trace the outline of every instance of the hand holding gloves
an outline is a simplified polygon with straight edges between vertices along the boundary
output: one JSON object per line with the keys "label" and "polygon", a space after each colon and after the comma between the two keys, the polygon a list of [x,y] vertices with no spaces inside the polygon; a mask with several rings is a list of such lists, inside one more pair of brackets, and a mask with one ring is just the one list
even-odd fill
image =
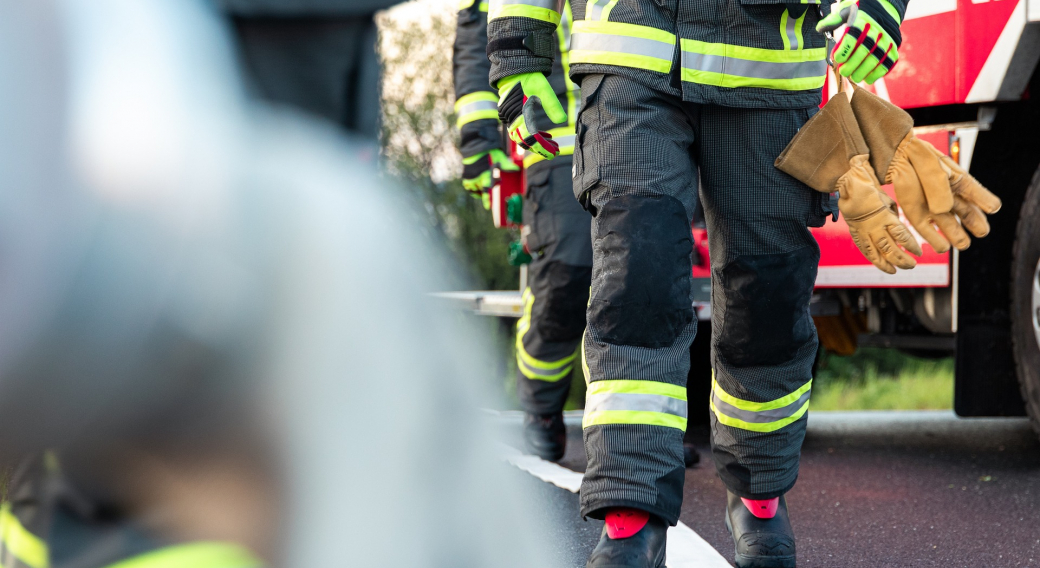
{"label": "hand holding gloves", "polygon": [[509,137],[525,150],[529,150],[547,159],[552,159],[560,152],[559,147],[548,132],[530,129],[537,127],[534,117],[535,105],[540,105],[550,120],[555,123],[566,123],[567,115],[548,80],[542,73],[525,73],[504,78],[497,83],[499,91],[499,114],[501,122],[506,126]]}
{"label": "hand holding gloves", "polygon": [[900,25],[906,5],[901,3],[898,8],[890,0],[841,0],[831,6],[831,13],[820,20],[816,27],[817,32],[831,32],[846,24],[846,31],[838,40],[831,57],[840,75],[851,78],[855,82],[865,81],[870,85],[887,74],[899,59],[898,47],[901,43]]}
{"label": "hand holding gloves", "polygon": [[871,153],[870,160],[877,177],[885,183],[893,184],[897,199],[907,218],[921,236],[938,252],[949,250],[951,244],[962,251],[969,247],[970,239],[965,229],[977,237],[982,237],[989,233],[989,225],[985,215],[998,212],[1002,202],[950,158],[913,134],[913,120],[905,111],[860,88],[856,88],[850,104]]}
{"label": "hand holding gloves", "polygon": [[922,252],[912,233],[900,222],[895,204],[889,196],[880,190],[878,181],[869,161],[869,150],[857,124],[848,99],[842,92],[830,99],[821,111],[806,123],[776,161],[775,166],[818,191],[826,193],[839,192],[839,208],[849,227],[852,238],[859,250],[878,268],[892,275],[897,268],[908,269],[915,267],[917,262],[902,249],[919,256]]}

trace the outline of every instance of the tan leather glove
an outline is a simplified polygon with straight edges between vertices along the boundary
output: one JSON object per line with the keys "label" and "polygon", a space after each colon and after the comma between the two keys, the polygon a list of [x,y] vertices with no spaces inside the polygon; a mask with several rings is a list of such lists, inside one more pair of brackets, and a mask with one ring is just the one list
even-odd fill
{"label": "tan leather glove", "polygon": [[888,273],[895,273],[897,267],[910,270],[917,262],[904,252],[903,248],[917,255],[923,253],[910,232],[900,221],[893,201],[879,189],[878,181],[870,165],[867,146],[857,124],[847,96],[834,96],[821,111],[806,123],[776,161],[775,166],[816,190],[825,193],[839,191],[839,209],[849,226],[854,242],[867,259],[880,269]]}
{"label": "tan leather glove", "polygon": [[977,237],[984,237],[990,231],[984,213],[994,214],[1001,206],[1000,200],[985,188],[951,159],[937,150],[930,144],[915,137],[912,132],[913,120],[905,111],[860,88],[856,88],[851,105],[870,151],[872,165],[878,178],[894,185],[897,200],[907,218],[922,237],[938,252],[946,252],[951,244],[962,251],[971,244],[965,228]]}

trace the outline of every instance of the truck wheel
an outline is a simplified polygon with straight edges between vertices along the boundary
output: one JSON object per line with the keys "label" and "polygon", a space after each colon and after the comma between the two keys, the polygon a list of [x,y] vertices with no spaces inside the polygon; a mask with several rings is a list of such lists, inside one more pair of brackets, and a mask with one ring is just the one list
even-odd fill
{"label": "truck wheel", "polygon": [[1026,406],[1034,428],[1040,435],[1040,221],[1040,170],[1034,177],[1021,209],[1013,252],[1011,298],[1012,340],[1018,379]]}

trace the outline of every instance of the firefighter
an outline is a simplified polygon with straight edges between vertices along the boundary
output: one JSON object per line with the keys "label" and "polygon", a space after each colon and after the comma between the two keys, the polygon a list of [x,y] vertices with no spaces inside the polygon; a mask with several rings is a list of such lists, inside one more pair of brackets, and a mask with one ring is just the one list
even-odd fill
{"label": "firefighter", "polygon": [[[784,497],[796,481],[818,339],[808,310],[820,252],[808,228],[824,224],[830,199],[774,168],[774,160],[819,105],[827,67],[824,31],[847,25],[832,55],[841,75],[874,82],[898,61],[899,27],[906,4],[901,0],[841,0],[822,20],[817,6],[768,0],[590,0],[573,6],[571,78],[580,82],[582,97],[574,158],[574,195],[592,216],[593,274],[582,355],[588,386],[583,430],[588,463],[581,489],[581,515],[608,521],[588,567],[663,567],[666,528],[678,521],[684,480],[681,443],[686,421],[687,352],[698,326],[691,308],[691,218],[696,180],[708,227],[712,267],[712,338],[711,449],[718,474],[729,491],[724,520],[734,539],[736,564],[741,567],[794,567],[795,542]],[[554,153],[553,142],[528,121],[531,105],[556,106],[546,77],[552,70],[552,39],[560,16],[551,0],[492,0],[489,11],[490,83],[500,91],[499,111],[513,141],[549,157]]]}
{"label": "firefighter", "polygon": [[[523,215],[523,238],[532,256],[527,287],[523,292],[523,315],[517,325],[516,351],[518,396],[524,412],[524,440],[528,451],[552,462],[563,458],[566,436],[562,411],[569,390],[572,370],[579,360],[579,344],[585,325],[585,309],[588,302],[592,261],[590,217],[574,199],[570,187],[575,125],[581,98],[576,84],[569,78],[570,6],[564,2],[560,24],[552,34],[553,71],[549,78],[552,91],[562,104],[551,119],[542,111],[534,117],[541,124],[552,124],[548,131],[559,150],[553,161],[528,150],[523,159],[526,181]],[[498,118],[498,94],[487,85],[491,65],[487,57],[487,3],[479,0],[465,0],[460,8],[454,51],[454,82],[463,161],[463,184],[477,199],[486,200],[494,168],[509,169],[514,167],[504,142]]]}

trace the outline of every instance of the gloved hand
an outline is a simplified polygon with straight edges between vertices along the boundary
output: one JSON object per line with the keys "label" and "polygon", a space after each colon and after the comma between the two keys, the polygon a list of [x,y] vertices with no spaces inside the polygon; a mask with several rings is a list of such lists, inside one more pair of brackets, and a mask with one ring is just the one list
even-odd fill
{"label": "gloved hand", "polygon": [[861,155],[851,158],[849,172],[838,181],[839,198],[838,206],[849,227],[854,242],[867,259],[884,272],[894,274],[897,268],[910,269],[916,266],[916,260],[904,253],[900,246],[920,257],[922,251],[912,234],[899,219],[896,204],[888,195],[878,189],[878,182],[869,164],[868,155]]}
{"label": "gloved hand", "polygon": [[848,99],[843,93],[839,93],[826,104],[823,109],[805,124],[775,162],[775,166],[816,190],[827,193],[839,191],[839,208],[849,227],[851,236],[859,250],[878,268],[890,274],[896,272],[896,268],[909,269],[916,266],[916,261],[904,252],[903,248],[916,255],[921,255],[922,251],[911,233],[900,221],[892,199],[879,189],[878,181],[870,165],[867,146],[860,131]]}
{"label": "gloved hand", "polygon": [[830,14],[819,21],[816,27],[817,32],[831,32],[843,25],[848,26],[831,54],[834,64],[842,76],[849,77],[856,82],[864,81],[871,85],[889,72],[899,59],[898,47],[901,43],[900,26],[902,15],[888,0],[841,0],[831,6]]}
{"label": "gloved hand", "polygon": [[862,89],[856,88],[851,105],[871,153],[871,162],[877,177],[894,186],[897,200],[907,218],[922,237],[939,253],[949,250],[951,243],[961,251],[969,247],[970,239],[965,228],[977,237],[982,237],[989,233],[989,225],[984,214],[993,214],[1001,208],[1001,201],[951,159],[937,150],[930,144],[915,137],[912,131],[913,120],[905,111]]}
{"label": "gloved hand", "polygon": [[490,199],[487,193],[494,184],[493,173],[494,168],[506,171],[516,171],[520,169],[504,151],[499,149],[493,149],[488,152],[481,153],[463,159],[463,166],[462,183],[464,188],[473,197],[481,201],[485,209],[490,209]]}
{"label": "gloved hand", "polygon": [[504,78],[498,82],[499,94],[499,116],[511,139],[523,148],[531,151],[547,159],[553,159],[559,152],[559,147],[548,132],[529,130],[536,126],[534,116],[535,104],[540,105],[553,123],[564,123],[567,119],[567,115],[545,75],[538,73],[525,73]]}

